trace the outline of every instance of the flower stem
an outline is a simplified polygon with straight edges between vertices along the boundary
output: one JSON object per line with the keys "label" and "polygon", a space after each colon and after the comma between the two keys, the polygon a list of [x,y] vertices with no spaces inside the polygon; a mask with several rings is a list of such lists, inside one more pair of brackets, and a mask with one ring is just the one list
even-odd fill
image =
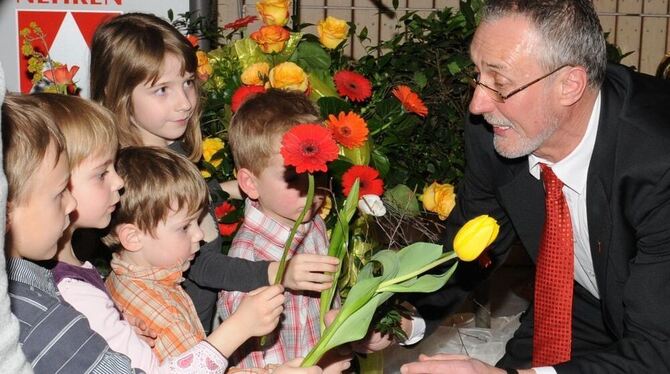
{"label": "flower stem", "polygon": [[[311,209],[314,195],[314,178],[312,174],[308,172],[308,190],[305,205],[300,215],[296,220],[284,245],[284,249],[281,257],[276,275],[274,280],[273,285],[280,284],[282,281],[286,266],[287,255],[289,251],[298,228],[302,222],[307,211]],[[263,336],[260,341],[261,347],[265,346],[267,340],[267,336]]]}
{"label": "flower stem", "polygon": [[278,270],[273,284],[277,284],[281,283],[285,271],[287,255],[290,249],[298,228],[302,222],[307,211],[311,209],[313,200],[315,187],[314,176],[310,173],[308,173],[308,182],[309,182],[307,195],[305,205],[301,213],[294,223],[289,236],[285,243],[283,252],[279,264]]}

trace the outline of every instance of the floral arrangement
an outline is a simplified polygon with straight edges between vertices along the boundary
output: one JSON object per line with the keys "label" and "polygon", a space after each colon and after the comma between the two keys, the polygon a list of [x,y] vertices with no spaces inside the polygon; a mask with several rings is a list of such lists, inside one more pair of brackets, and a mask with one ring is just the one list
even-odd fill
{"label": "floral arrangement", "polygon": [[46,41],[46,36],[39,25],[35,22],[31,22],[29,26],[20,31],[21,41],[22,39],[21,51],[27,60],[29,74],[31,74],[31,80],[35,88],[41,91],[46,92],[75,95],[79,94],[79,89],[74,81],[74,77],[79,69],[78,65],[68,68],[67,64],[62,64],[52,59],[48,52],[48,47]]}
{"label": "floral arrangement", "polygon": [[[418,198],[425,185],[388,184],[385,179],[395,173],[394,164],[384,152],[384,145],[404,132],[408,133],[421,128],[431,113],[417,90],[423,88],[412,79],[397,82],[387,78],[361,73],[367,67],[344,55],[343,51],[356,26],[333,17],[324,18],[316,26],[316,35],[304,32],[297,26],[294,31],[286,28],[289,18],[289,2],[284,0],[259,0],[256,5],[260,18],[253,16],[245,17],[228,24],[214,33],[189,24],[190,15],[172,23],[191,33],[194,46],[200,38],[209,36],[216,48],[208,52],[198,50],[198,75],[203,82],[204,114],[201,124],[204,140],[201,167],[203,176],[221,181],[234,179],[232,156],[226,142],[228,122],[247,96],[271,88],[296,90],[306,93],[317,105],[324,123],[311,125],[309,130],[301,130],[301,125],[287,134],[282,151],[286,164],[296,168],[297,172],[313,172],[315,164],[288,149],[299,149],[298,139],[306,140],[310,134],[329,134],[310,137],[312,142],[332,139],[326,167],[323,159],[317,160],[319,170],[328,170],[332,178],[331,189],[322,213],[331,231],[329,254],[341,258],[342,268],[334,276],[340,283],[322,294],[321,311],[322,319],[337,294],[346,299],[352,286],[358,282],[360,270],[381,250],[401,248],[418,239],[435,242],[441,226],[439,222],[447,217],[456,200],[452,185],[434,183],[424,189],[422,211]],[[225,236],[232,237],[242,217],[243,204],[231,199],[217,208],[220,232]],[[396,326],[404,310],[401,310],[377,328],[400,336],[404,333]],[[259,20],[262,24],[258,30],[247,35],[246,27]]]}

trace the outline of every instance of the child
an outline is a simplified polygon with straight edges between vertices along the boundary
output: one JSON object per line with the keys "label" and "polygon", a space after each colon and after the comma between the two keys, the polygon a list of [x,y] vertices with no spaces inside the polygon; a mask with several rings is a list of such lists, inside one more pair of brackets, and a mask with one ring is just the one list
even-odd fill
{"label": "child", "polygon": [[[203,235],[198,223],[208,204],[208,193],[206,185],[195,166],[184,157],[166,149],[154,147],[128,147],[120,151],[117,166],[119,174],[126,183],[106,241],[115,251],[111,264],[112,272],[105,283],[118,308],[144,321],[157,335],[154,351],[160,360],[183,353],[205,338],[205,334],[192,303],[181,287],[182,275],[199,249],[199,243]],[[252,336],[259,336],[271,332],[278,323],[284,299],[281,286],[271,286],[254,291],[249,298],[243,300],[240,310],[225,321],[213,333],[227,338],[217,349],[228,358],[238,346]]]}
{"label": "child", "polygon": [[53,121],[58,121],[58,115],[51,115],[44,110],[34,96],[20,96],[8,95],[2,107],[2,128],[4,167],[8,183],[7,235],[5,244],[12,311],[20,321],[20,332],[19,341],[26,356],[36,373],[84,373],[95,372],[132,373],[129,359],[123,355],[110,350],[104,339],[90,328],[86,318],[60,298],[50,270],[32,262],[50,260],[55,256],[59,239],[69,223],[68,215],[75,209],[76,202],[67,188],[70,174],[64,139]]}
{"label": "child", "polygon": [[[91,98],[99,102],[116,114],[121,146],[150,146],[169,147],[187,156],[192,161],[197,162],[201,156],[199,84],[195,78],[197,60],[194,50],[186,38],[168,23],[152,14],[129,13],[111,19],[96,30],[91,47]],[[222,242],[214,223],[213,205],[209,206],[209,214],[203,220],[205,242],[187,274],[184,287],[195,305],[205,330],[209,331],[213,319],[216,302],[216,292],[221,289],[247,291],[266,285],[275,278],[278,262],[253,262],[221,255]],[[336,271],[337,258],[305,254],[294,257],[288,266],[283,284],[288,288],[299,290],[321,291],[330,287],[330,278],[320,273]],[[212,204],[220,203],[221,185],[210,182]]]}
{"label": "child", "polygon": [[65,139],[70,172],[69,190],[77,202],[77,207],[70,215],[70,224],[59,241],[58,260],[52,271],[58,288],[64,300],[87,317],[92,329],[101,335],[113,350],[125,354],[131,359],[132,365],[150,373],[163,372],[222,373],[227,365],[227,360],[216,350],[217,341],[201,342],[185,353],[170,360],[161,365],[148,344],[140,338],[129,323],[122,319],[107,291],[100,274],[89,262],[81,262],[75,254],[71,241],[74,231],[81,228],[104,228],[108,226],[113,211],[119,200],[119,191],[123,186],[123,181],[116,172],[114,166],[118,142],[112,114],[99,104],[76,97],[50,94],[35,94],[34,97],[51,116],[59,119],[57,124]]}
{"label": "child", "polygon": [[[248,197],[245,203],[245,215],[243,223],[232,243],[229,255],[247,259],[276,261],[281,257],[284,244],[295,221],[303,209],[306,199],[307,181],[305,176],[296,174],[294,168],[285,168],[280,151],[281,138],[286,131],[298,124],[320,122],[315,107],[303,93],[272,90],[248,99],[233,117],[229,132],[229,139],[233,153],[240,187]],[[256,367],[279,362],[306,355],[320,338],[319,317],[319,293],[291,291],[286,293],[285,312],[281,327],[262,348],[258,339],[252,339],[232,356],[232,362],[241,367]],[[290,255],[301,253],[322,254],[327,252],[328,241],[324,222],[315,212],[323,201],[323,196],[315,195],[313,208],[306,215],[297,233]],[[224,320],[236,310],[243,293],[222,291],[220,295],[219,309]]]}

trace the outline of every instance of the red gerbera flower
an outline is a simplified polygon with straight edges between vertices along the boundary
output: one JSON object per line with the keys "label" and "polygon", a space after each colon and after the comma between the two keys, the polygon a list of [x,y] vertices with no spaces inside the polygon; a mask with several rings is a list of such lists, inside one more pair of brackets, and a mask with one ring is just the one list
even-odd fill
{"label": "red gerbera flower", "polygon": [[343,70],[336,73],[333,78],[339,95],[349,98],[352,101],[357,101],[361,102],[364,101],[370,97],[372,93],[372,86],[369,80],[362,75],[356,72]]}
{"label": "red gerbera flower", "polygon": [[242,85],[234,93],[231,99],[231,110],[233,113],[237,111],[242,104],[247,100],[250,95],[258,93],[262,93],[267,90],[262,86],[246,86]]}
{"label": "red gerbera flower", "polygon": [[369,166],[363,165],[354,165],[345,172],[342,177],[342,184],[344,195],[348,197],[352,186],[357,178],[360,180],[359,185],[359,196],[362,196],[370,194],[380,196],[383,194],[384,190],[383,181],[379,177],[379,172],[375,169]]}
{"label": "red gerbera flower", "polygon": [[224,29],[230,29],[237,30],[244,27],[248,26],[251,22],[252,23],[259,19],[258,18],[257,16],[248,16],[241,18],[234,21],[223,26]]}
{"label": "red gerbera flower", "polygon": [[214,212],[217,220],[221,220],[222,218],[235,211],[236,211],[236,207],[231,203],[227,201],[226,201],[221,204],[215,208]]}
{"label": "red gerbera flower", "polygon": [[236,221],[238,222],[228,223],[230,224],[223,223],[219,223],[218,225],[220,234],[223,236],[232,236],[237,230],[237,229],[242,221]]}
{"label": "red gerbera flower", "polygon": [[311,123],[309,124],[300,124],[290,129],[283,137],[282,142],[281,153],[284,159],[284,164],[296,167],[296,173],[322,171],[327,172],[327,162],[337,159],[339,150],[331,131],[327,128],[320,125]]}
{"label": "red gerbera flower", "polygon": [[336,141],[346,147],[352,149],[362,146],[367,139],[369,132],[365,120],[354,112],[345,113],[341,111],[336,118],[334,115],[329,115],[327,122],[328,127],[330,128]]}
{"label": "red gerbera flower", "polygon": [[420,116],[424,117],[428,114],[428,110],[421,98],[415,93],[407,86],[403,85],[399,85],[392,90],[393,95],[400,101],[404,109],[408,112],[412,112]]}

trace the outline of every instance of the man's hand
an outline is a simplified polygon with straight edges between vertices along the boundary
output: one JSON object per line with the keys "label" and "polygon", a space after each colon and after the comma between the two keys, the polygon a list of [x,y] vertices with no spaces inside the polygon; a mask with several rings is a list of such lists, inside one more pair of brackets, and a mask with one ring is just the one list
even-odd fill
{"label": "man's hand", "polygon": [[[332,275],[325,273],[333,273],[337,270],[337,266],[339,262],[337,258],[331,256],[312,254],[297,254],[288,261],[282,284],[287,288],[294,290],[298,290],[320,292],[330,288],[332,284]],[[276,275],[278,267],[278,262],[272,262],[268,269],[269,283],[272,284]]]}
{"label": "man's hand", "polygon": [[152,348],[155,346],[155,340],[157,336],[156,332],[150,328],[148,326],[144,321],[130,314],[123,312],[123,318],[127,321],[129,325],[133,327],[135,333],[143,340]]}
{"label": "man's hand", "polygon": [[[466,356],[458,355],[438,354],[433,356],[419,355],[419,361],[403,365],[400,370],[401,374],[440,374],[444,373],[457,374],[506,374],[505,370],[494,367],[475,359]],[[519,374],[530,374],[535,373],[533,369],[527,370],[519,370]]]}

